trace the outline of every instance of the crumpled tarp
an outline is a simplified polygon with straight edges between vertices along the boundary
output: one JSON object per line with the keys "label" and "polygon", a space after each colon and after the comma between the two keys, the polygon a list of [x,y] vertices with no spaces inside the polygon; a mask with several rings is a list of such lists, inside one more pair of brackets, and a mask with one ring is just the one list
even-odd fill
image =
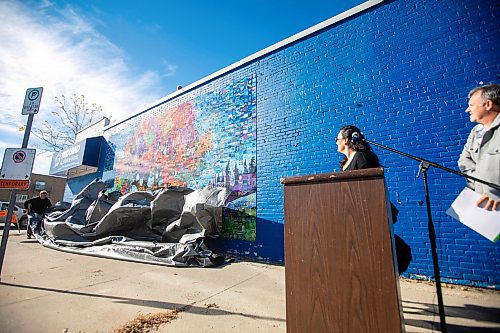
{"label": "crumpled tarp", "polygon": [[44,228],[35,233],[35,237],[44,246],[63,251],[109,258],[173,266],[215,266],[225,262],[225,256],[213,253],[204,243],[204,237],[215,237],[219,235],[222,227],[222,208],[229,194],[226,188],[208,186],[198,190],[181,187],[171,187],[154,191],[139,191],[126,194],[114,202],[105,197],[106,185],[97,178],[82,190],[74,199],[69,208],[63,204],[45,216],[43,222]]}

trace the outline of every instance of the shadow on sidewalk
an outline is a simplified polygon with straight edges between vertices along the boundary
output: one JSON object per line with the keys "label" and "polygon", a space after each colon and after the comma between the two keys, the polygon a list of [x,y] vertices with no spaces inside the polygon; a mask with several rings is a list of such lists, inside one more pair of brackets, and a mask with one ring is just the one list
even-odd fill
{"label": "shadow on sidewalk", "polygon": [[[403,300],[403,310],[406,317],[410,315],[432,316],[436,319],[434,321],[413,319],[404,319],[406,327],[410,326],[433,330],[440,333],[439,313],[438,306],[434,304],[423,303]],[[446,318],[458,318],[491,323],[500,323],[500,308],[483,307],[478,305],[464,304],[464,307],[450,306],[445,306],[445,314]],[[449,323],[447,320],[446,325],[449,332],[458,333],[488,333],[499,332],[498,327],[475,327],[469,325],[465,326]]]}
{"label": "shadow on sidewalk", "polygon": [[113,300],[117,303],[153,307],[164,310],[173,310],[175,309],[180,312],[187,312],[195,314],[216,316],[227,315],[236,315],[256,319],[276,321],[285,322],[285,319],[281,318],[257,315],[238,312],[232,312],[217,308],[212,305],[203,307],[194,305],[208,300],[209,298],[188,304],[184,304],[158,301],[154,300],[145,300],[130,298],[115,296],[104,295],[74,291],[40,287],[1,282],[0,285],[13,287],[16,288],[21,288],[44,291],[64,294],[108,299]]}

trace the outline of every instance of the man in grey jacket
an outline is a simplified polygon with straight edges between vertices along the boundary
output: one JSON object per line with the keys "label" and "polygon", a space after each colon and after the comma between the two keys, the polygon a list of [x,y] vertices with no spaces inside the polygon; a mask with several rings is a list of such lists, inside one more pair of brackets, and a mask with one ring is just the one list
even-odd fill
{"label": "man in grey jacket", "polygon": [[[500,179],[500,85],[496,84],[485,85],[473,89],[469,94],[469,101],[467,111],[470,116],[470,121],[478,123],[472,130],[469,136],[458,161],[459,167],[462,172],[468,175],[499,185]],[[500,208],[500,191],[478,182],[467,180],[467,186],[483,196],[476,203],[477,206],[483,207],[488,210],[492,209],[496,210]]]}

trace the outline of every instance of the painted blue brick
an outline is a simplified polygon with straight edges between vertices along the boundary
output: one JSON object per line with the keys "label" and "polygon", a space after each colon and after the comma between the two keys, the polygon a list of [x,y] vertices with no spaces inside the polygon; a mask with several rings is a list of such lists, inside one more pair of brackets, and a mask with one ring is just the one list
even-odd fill
{"label": "painted blue brick", "polygon": [[469,280],[479,282],[485,282],[489,280],[484,276],[479,274],[466,274],[468,273],[462,275],[465,280]]}
{"label": "painted blue brick", "polygon": [[[280,63],[295,64],[295,68],[289,67],[286,78],[271,74],[263,84],[271,91],[273,87],[279,87],[274,96],[282,101],[271,104],[280,106],[272,108],[265,105],[272,98],[260,99],[259,117],[264,113],[277,113],[294,121],[293,128],[308,127],[291,138],[299,149],[288,155],[281,156],[277,165],[267,153],[273,146],[259,147],[258,163],[265,162],[267,175],[276,175],[276,179],[284,175],[302,174],[317,170],[326,171],[338,170],[337,161],[340,157],[331,142],[339,127],[347,123],[357,123],[372,140],[418,155],[456,169],[456,161],[471,126],[464,112],[467,91],[480,81],[495,80],[498,69],[498,57],[495,53],[475,52],[477,42],[484,48],[492,48],[493,42],[499,39],[496,33],[489,42],[482,39],[486,31],[496,31],[494,21],[487,15],[498,10],[493,8],[493,2],[488,2],[489,7],[477,1],[471,3],[475,13],[452,1],[431,4],[421,1],[394,1],[321,33],[314,38],[307,39],[273,55],[273,60],[281,57]],[[498,268],[499,259],[492,244],[478,244],[480,236],[452,220],[443,213],[464,185],[462,178],[432,169],[429,173],[433,215],[435,219],[442,270],[448,272],[447,266],[467,268],[453,273],[453,277],[465,281],[464,274],[479,266],[486,273]],[[376,149],[387,168],[389,191],[395,194],[400,211],[399,221],[395,228],[396,233],[404,231],[404,237],[412,246],[415,259],[409,270],[432,271],[422,184],[421,179],[415,179],[417,164]],[[271,215],[280,217],[282,205],[274,202],[282,200],[281,193],[274,196],[270,208]],[[275,119],[274,124],[259,132],[258,137],[268,137],[271,142],[279,122]],[[259,205],[266,205],[266,192],[282,191],[279,186],[270,186],[259,191]],[[273,68],[263,60],[261,64],[262,75],[266,75],[265,66],[272,74]],[[320,62],[315,57],[322,53],[321,59],[329,65],[310,66]],[[279,88],[291,83],[292,89],[281,92]],[[319,115],[313,111],[324,108],[329,112]],[[479,17],[483,18],[480,25],[470,24]],[[376,41],[358,44],[376,36]],[[344,35],[354,35],[353,39],[344,39]],[[370,27],[372,22],[377,22],[375,30]],[[283,142],[275,142],[275,150]],[[318,149],[322,147],[327,147],[321,154]],[[290,143],[280,146],[289,149]],[[468,276],[479,276],[477,272]],[[312,97],[318,91],[317,98]]]}

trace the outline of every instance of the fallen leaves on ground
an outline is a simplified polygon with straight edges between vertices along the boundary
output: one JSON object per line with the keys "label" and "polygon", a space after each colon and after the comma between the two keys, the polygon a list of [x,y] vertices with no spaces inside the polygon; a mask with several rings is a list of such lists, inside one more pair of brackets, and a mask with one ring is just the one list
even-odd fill
{"label": "fallen leaves on ground", "polygon": [[215,303],[210,303],[208,304],[204,304],[205,307],[210,308],[219,308],[219,306]]}
{"label": "fallen leaves on ground", "polygon": [[179,310],[170,310],[170,311],[152,314],[141,314],[137,316],[132,320],[112,331],[112,333],[146,333],[152,330],[156,330],[162,325],[170,322],[176,319],[178,315]]}

